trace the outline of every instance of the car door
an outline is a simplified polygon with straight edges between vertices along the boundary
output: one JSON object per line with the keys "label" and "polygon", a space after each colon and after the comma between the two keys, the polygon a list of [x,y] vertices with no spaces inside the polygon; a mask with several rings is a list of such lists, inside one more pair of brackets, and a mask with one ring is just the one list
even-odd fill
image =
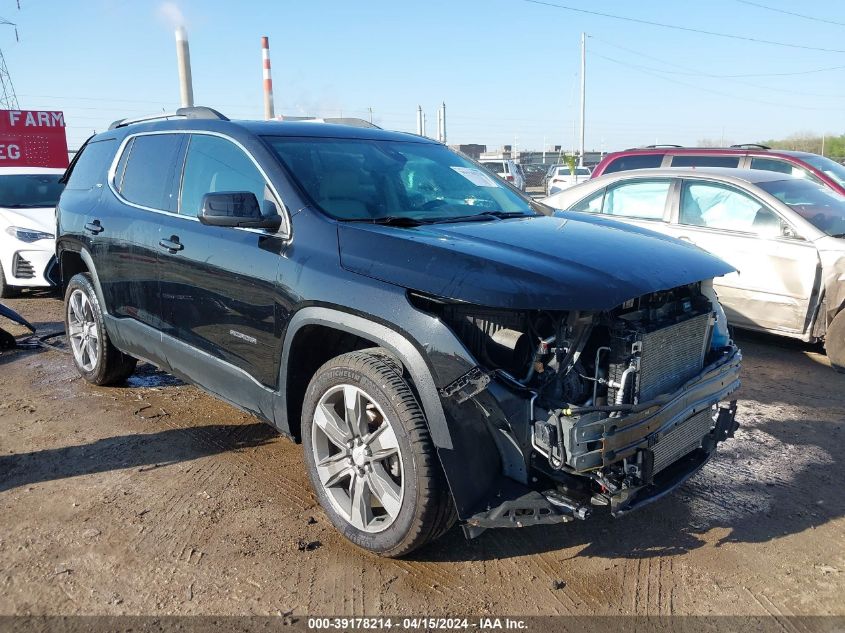
{"label": "car door", "polygon": [[116,202],[107,217],[102,217],[103,234],[109,236],[110,250],[110,267],[100,275],[105,277],[110,308],[114,316],[132,318],[159,331],[166,331],[166,325],[161,318],[161,301],[159,289],[159,244],[162,218],[176,210],[178,194],[178,181],[185,140],[184,135],[171,133],[143,133],[127,137],[123,143],[109,175],[109,185],[116,198]]}
{"label": "car door", "polygon": [[202,197],[207,193],[224,191],[253,192],[268,214],[281,209],[263,173],[249,154],[240,145],[219,135],[196,132],[189,135],[185,155],[178,211],[161,219],[160,282],[163,321],[176,341],[211,355],[241,370],[262,384],[274,387],[277,381],[281,346],[280,321],[276,302],[276,276],[284,240],[263,230],[208,226],[198,220]]}
{"label": "car door", "polygon": [[733,265],[738,271],[715,280],[716,290],[732,324],[751,328],[800,333],[805,330],[809,321],[809,309],[820,268],[819,258],[814,244],[789,235],[794,231],[785,230],[786,221],[757,197],[732,185],[719,182],[685,178],[680,187],[677,210],[669,227],[670,235],[690,241]]}

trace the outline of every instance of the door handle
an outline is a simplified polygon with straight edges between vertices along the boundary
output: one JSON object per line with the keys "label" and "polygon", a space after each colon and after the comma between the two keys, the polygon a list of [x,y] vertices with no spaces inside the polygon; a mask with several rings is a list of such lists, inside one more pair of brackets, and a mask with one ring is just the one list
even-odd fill
{"label": "door handle", "polygon": [[84,226],[85,230],[95,235],[99,234],[104,230],[99,220],[96,219],[91,222],[85,224]]}
{"label": "door handle", "polygon": [[184,248],[184,246],[179,240],[179,236],[173,235],[168,239],[164,239],[164,238],[159,241],[159,246],[167,250],[172,254],[174,254]]}

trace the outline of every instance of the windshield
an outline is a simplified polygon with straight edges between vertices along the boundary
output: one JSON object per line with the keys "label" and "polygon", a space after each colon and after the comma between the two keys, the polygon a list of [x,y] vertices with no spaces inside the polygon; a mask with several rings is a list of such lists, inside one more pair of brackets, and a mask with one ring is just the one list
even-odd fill
{"label": "windshield", "polygon": [[406,141],[324,138],[268,137],[267,141],[274,152],[303,190],[318,207],[335,219],[351,221],[407,220],[424,222],[441,221],[485,214],[534,215],[530,202],[474,163],[439,144]]}
{"label": "windshield", "polygon": [[828,158],[818,155],[802,155],[801,159],[812,166],[825,174],[844,187],[845,187],[845,166],[842,165]]}
{"label": "windshield", "polygon": [[62,174],[17,174],[15,175],[0,175],[0,207],[11,208],[54,208],[65,185],[58,182]]}
{"label": "windshield", "polygon": [[791,179],[762,182],[758,182],[757,186],[779,199],[819,229],[829,235],[840,236],[845,235],[845,197],[825,187],[803,179]]}

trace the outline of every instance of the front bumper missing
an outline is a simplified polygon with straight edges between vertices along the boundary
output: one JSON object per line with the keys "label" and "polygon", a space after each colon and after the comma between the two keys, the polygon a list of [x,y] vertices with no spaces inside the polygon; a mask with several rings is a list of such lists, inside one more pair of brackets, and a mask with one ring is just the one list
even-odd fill
{"label": "front bumper missing", "polygon": [[[724,400],[740,386],[741,353],[736,347],[731,352],[709,366],[673,393],[667,394],[640,406],[641,410],[615,417],[599,413],[589,413],[579,416],[569,416],[565,410],[544,412],[551,417],[546,421],[541,421],[543,411],[535,411],[535,425],[544,424],[562,429],[566,453],[564,457],[568,467],[575,473],[585,473],[609,466],[636,455],[638,451],[652,447],[673,429],[692,417]],[[535,449],[548,458],[548,451],[535,437],[533,443]]]}
{"label": "front bumper missing", "polygon": [[[738,349],[734,349],[675,392],[658,399],[654,406],[619,417],[589,420],[580,428],[577,418],[573,419],[571,442],[579,443],[584,449],[575,461],[576,469],[571,460],[563,476],[588,482],[592,473],[608,465],[617,464],[628,457],[641,457],[638,463],[645,464],[636,485],[626,484],[613,490],[603,489],[597,494],[568,495],[558,490],[530,490],[512,480],[500,481],[496,501],[469,518],[464,526],[465,534],[472,539],[488,528],[513,527],[556,524],[588,518],[590,501],[610,505],[610,513],[617,518],[671,493],[701,469],[714,454],[719,443],[731,437],[738,427],[735,401],[719,408],[711,429],[694,449],[683,455],[658,472],[649,469],[648,464],[654,464],[653,448],[675,428],[694,416],[710,410],[740,386],[739,375],[742,356]],[[541,469],[546,477],[555,477],[551,472]]]}
{"label": "front bumper missing", "polygon": [[[587,495],[575,498],[556,490],[525,492],[524,488],[513,482],[511,486],[504,485],[499,492],[499,504],[469,518],[464,526],[464,532],[468,538],[475,538],[489,528],[523,527],[564,523],[577,519],[584,520],[591,516]],[[649,475],[648,483],[635,487],[624,488],[612,494],[608,493],[605,497],[609,503],[612,516],[618,517],[640,508],[671,493],[699,471],[715,454],[717,444],[732,436],[738,427],[736,420],[736,405],[733,401],[729,407],[720,407],[715,426],[708,435],[704,437],[700,447],[676,461],[657,474]]]}

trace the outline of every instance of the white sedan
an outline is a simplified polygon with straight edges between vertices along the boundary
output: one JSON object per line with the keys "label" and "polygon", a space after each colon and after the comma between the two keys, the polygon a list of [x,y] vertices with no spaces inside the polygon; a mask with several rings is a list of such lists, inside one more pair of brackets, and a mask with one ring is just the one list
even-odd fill
{"label": "white sedan", "polygon": [[59,181],[65,170],[53,168],[0,167],[0,298],[15,296],[24,288],[54,286],[58,282],[55,261],[55,207],[63,188]]}

